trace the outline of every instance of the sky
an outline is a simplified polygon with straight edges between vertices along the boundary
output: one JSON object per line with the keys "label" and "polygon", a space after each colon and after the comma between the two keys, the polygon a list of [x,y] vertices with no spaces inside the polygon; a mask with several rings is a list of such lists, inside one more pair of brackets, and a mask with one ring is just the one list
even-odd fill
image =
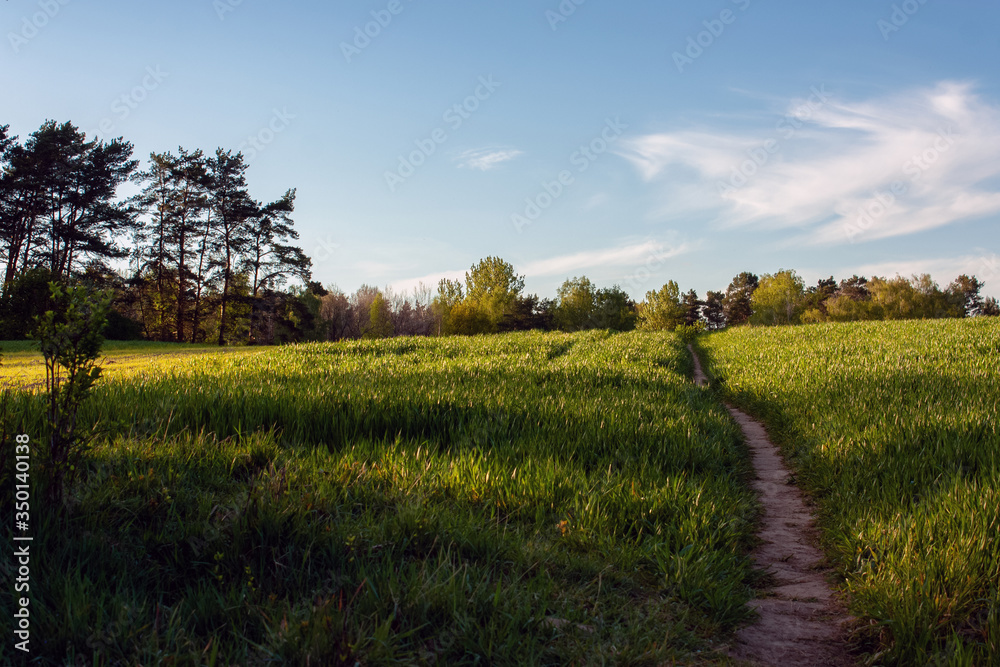
{"label": "sky", "polygon": [[260,0],[176,0],[170,3],[66,0],[8,0],[0,4],[0,122],[24,139],[47,119],[71,121],[90,136],[130,140],[138,157],[179,148],[240,150],[247,157],[250,193],[265,202],[297,188],[295,223],[317,280],[350,292],[363,284],[406,289],[460,276],[482,257],[501,256],[526,277],[526,291],[550,298],[565,279],[585,275],[600,286],[619,285],[637,299],[673,279],[685,290],[723,290],[741,270],[764,274],[792,267],[810,284],[819,278],[928,273],[944,286],[962,272],[986,281],[984,293],[1000,297],[1000,4],[992,0],[842,0],[833,3],[810,0],[385,0],[277,3]]}

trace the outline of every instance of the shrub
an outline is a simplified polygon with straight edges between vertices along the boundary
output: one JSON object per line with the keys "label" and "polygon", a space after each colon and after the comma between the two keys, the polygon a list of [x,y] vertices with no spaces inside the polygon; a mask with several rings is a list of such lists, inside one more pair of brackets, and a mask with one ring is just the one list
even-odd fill
{"label": "shrub", "polygon": [[96,363],[103,341],[102,331],[106,323],[112,296],[107,292],[92,293],[85,287],[63,287],[54,282],[49,285],[55,308],[36,318],[35,338],[39,341],[46,368],[46,375],[48,438],[42,454],[42,470],[47,480],[49,499],[54,503],[61,503],[64,482],[75,473],[77,464],[88,446],[90,438],[85,438],[77,420],[77,412],[101,374],[101,369]]}

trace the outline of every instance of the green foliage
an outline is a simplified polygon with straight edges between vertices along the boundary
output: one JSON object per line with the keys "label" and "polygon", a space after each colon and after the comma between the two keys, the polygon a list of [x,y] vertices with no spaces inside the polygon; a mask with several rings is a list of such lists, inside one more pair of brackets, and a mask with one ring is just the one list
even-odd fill
{"label": "green foliage", "polygon": [[495,326],[486,310],[475,303],[466,300],[452,307],[450,314],[447,332],[454,335],[469,336],[490,333],[495,330]]}
{"label": "green foliage", "polygon": [[753,313],[749,321],[754,324],[777,325],[798,323],[804,304],[804,282],[793,270],[781,270],[774,274],[765,274],[760,280],[759,285],[752,295],[751,302]]}
{"label": "green foliage", "polygon": [[676,327],[675,332],[685,344],[690,344],[701,334],[706,331],[706,326],[704,322],[700,320],[692,324],[682,324]]}
{"label": "green foliage", "polygon": [[680,299],[680,289],[675,281],[670,281],[657,292],[652,291],[647,292],[645,301],[638,306],[638,328],[645,331],[671,331],[684,322],[686,310]]}
{"label": "green foliage", "polygon": [[557,304],[554,315],[556,327],[566,332],[580,331],[591,328],[597,303],[597,288],[586,276],[566,280],[557,290]]}
{"label": "green foliage", "polygon": [[932,319],[965,317],[971,307],[980,312],[975,297],[981,284],[961,281],[967,277],[963,276],[946,291],[942,291],[928,274],[907,279],[900,276],[890,279],[876,277],[861,284],[856,284],[845,289],[843,282],[839,293],[825,302],[828,319],[835,322],[878,320]]}
{"label": "green foliage", "polygon": [[961,317],[964,313],[962,304],[941,290],[928,274],[924,274],[908,280],[900,276],[890,279],[873,278],[868,285],[871,295],[872,309],[879,319],[891,320],[912,319],[935,319],[949,317]]}
{"label": "green foliage", "polygon": [[113,308],[108,311],[107,322],[102,334],[105,339],[120,341],[128,341],[141,340],[143,337],[143,328],[142,323],[123,315]]}
{"label": "green foliage", "polygon": [[369,310],[370,318],[370,323],[368,328],[364,334],[364,338],[390,338],[393,334],[393,325],[389,306],[381,292],[378,292],[372,302]]}
{"label": "green foliage", "polygon": [[990,318],[914,322],[873,322],[774,329],[735,329],[698,340],[708,351],[710,373],[723,378],[728,397],[764,419],[795,469],[796,476],[817,502],[823,544],[839,571],[854,615],[861,619],[858,640],[871,651],[870,662],[887,665],[994,664],[1000,649],[1000,432],[1000,322]]}
{"label": "green foliage", "polygon": [[726,321],[729,326],[735,326],[747,323],[753,313],[752,304],[752,297],[759,284],[759,279],[754,273],[744,272],[736,276],[727,288],[723,302],[724,313]]}
{"label": "green foliage", "polygon": [[618,286],[599,289],[596,295],[595,310],[592,320],[595,328],[616,331],[630,331],[636,328],[637,318],[636,305],[628,294]]}
{"label": "green foliage", "polygon": [[78,421],[78,412],[101,374],[101,369],[96,364],[103,341],[102,333],[112,297],[110,293],[93,294],[85,287],[64,287],[54,282],[49,285],[55,307],[37,319],[37,327],[34,333],[45,361],[47,402],[46,416],[48,431],[47,445],[43,453],[42,469],[47,476],[49,498],[54,504],[62,501],[64,480],[68,475],[71,480],[77,465],[87,446],[87,441]]}
{"label": "green foliage", "polygon": [[726,295],[722,292],[708,291],[702,309],[702,315],[708,329],[713,330],[723,329],[726,326],[725,305],[724,299]]}
{"label": "green foliage", "polygon": [[[33,550],[46,554],[34,570],[32,628],[48,641],[32,644],[35,659],[51,663],[157,664],[166,654],[178,664],[457,664],[534,665],[575,664],[717,664],[730,633],[748,619],[751,575],[749,557],[757,509],[746,483],[750,468],[738,430],[709,391],[689,383],[690,359],[678,337],[668,334],[527,333],[467,338],[390,339],[192,354],[102,380],[81,412],[82,419],[119,422],[93,445],[86,484],[75,486],[71,522],[38,524]],[[9,410],[31,430],[42,397],[20,391]]]}
{"label": "green foliage", "polygon": [[473,265],[465,275],[466,289],[465,297],[469,304],[484,312],[495,327],[506,313],[510,312],[516,300],[520,296],[524,286],[524,277],[515,273],[514,266],[499,258],[490,256]]}
{"label": "green foliage", "polygon": [[443,278],[439,282],[436,295],[432,304],[432,309],[438,324],[436,333],[440,335],[452,333],[450,320],[452,309],[464,299],[463,285],[460,281]]}
{"label": "green foliage", "polygon": [[0,339],[9,340],[23,339],[29,335],[32,322],[52,306],[49,284],[56,278],[47,268],[35,268],[20,274],[13,278],[11,282],[5,285],[0,296]]}
{"label": "green foliage", "polygon": [[607,329],[615,331],[628,331],[635,328],[637,318],[635,305],[627,293],[618,286],[598,289],[586,276],[566,280],[558,291],[558,300],[554,312],[554,322],[559,329],[570,332],[592,329]]}

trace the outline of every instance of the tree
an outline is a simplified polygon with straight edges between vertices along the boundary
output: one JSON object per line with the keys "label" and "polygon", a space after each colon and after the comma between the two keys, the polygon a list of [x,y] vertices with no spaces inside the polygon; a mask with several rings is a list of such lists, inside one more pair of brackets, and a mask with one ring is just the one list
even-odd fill
{"label": "tree", "polygon": [[953,301],[959,305],[963,317],[974,317],[981,313],[983,302],[981,291],[985,284],[974,277],[963,274],[953,281],[947,290]]}
{"label": "tree", "polygon": [[321,299],[320,316],[326,340],[337,341],[349,337],[351,328],[351,316],[349,299],[339,288],[333,287]]}
{"label": "tree", "polygon": [[490,318],[488,313],[477,304],[466,299],[466,300],[454,306],[451,311],[449,327],[452,334],[468,336],[490,333],[495,330],[495,326]]}
{"label": "tree", "polygon": [[128,254],[117,245],[117,239],[132,227],[134,216],[130,205],[116,200],[118,187],[128,181],[138,163],[131,159],[133,145],[118,139],[109,142],[87,141],[85,134],[69,122],[61,124],[47,120],[23,145],[12,143],[4,131],[2,138],[4,166],[0,187],[0,238],[6,263],[4,283],[9,283],[18,272],[42,265],[55,275],[69,279],[77,268],[92,260],[110,260],[123,258]]}
{"label": "tree", "polygon": [[685,293],[683,300],[685,311],[684,324],[688,326],[692,326],[701,320],[701,309],[704,304],[699,299],[696,291],[692,289]]}
{"label": "tree", "polygon": [[804,296],[804,300],[802,305],[805,310],[814,310],[824,315],[826,314],[826,302],[837,293],[838,287],[837,283],[832,276],[827,279],[819,279],[816,286],[809,287],[806,291]]}
{"label": "tree", "polygon": [[[203,279],[203,265],[194,271],[195,260],[199,257],[199,239],[204,246],[206,230],[203,218],[209,216],[208,193],[210,186],[206,162],[202,151],[189,152],[180,147],[177,157],[171,153],[150,154],[149,169],[136,175],[135,180],[146,185],[142,192],[134,201],[149,217],[135,232],[137,281],[151,280],[153,284],[148,291],[153,298],[145,305],[155,318],[154,329],[161,340],[174,340],[181,342],[187,339],[185,327],[189,318],[188,305],[192,300],[198,303],[197,292]],[[196,330],[198,317],[195,313],[191,328]]]}
{"label": "tree", "polygon": [[[248,221],[245,254],[240,264],[240,270],[250,275],[252,307],[250,336],[254,336],[253,324],[262,317],[260,297],[263,290],[273,290],[285,283],[289,277],[297,277],[304,283],[308,282],[311,275],[311,261],[300,248],[289,243],[299,237],[289,216],[294,210],[295,190],[289,190],[278,200],[266,205],[255,205],[252,216]],[[264,316],[269,316],[265,309]]]}
{"label": "tree", "polygon": [[1000,304],[995,297],[987,297],[984,301],[980,314],[981,316],[994,317],[1000,316]]}
{"label": "tree", "polygon": [[212,245],[213,255],[209,265],[217,271],[215,281],[219,287],[220,311],[218,333],[218,346],[226,345],[226,336],[230,323],[227,318],[229,305],[234,296],[232,292],[233,281],[237,259],[244,251],[248,243],[248,231],[247,222],[255,213],[257,207],[247,192],[245,174],[247,166],[241,153],[234,154],[219,148],[209,164],[211,180],[210,204],[215,223]]}
{"label": "tree", "polygon": [[680,299],[680,291],[676,282],[671,280],[661,288],[658,292],[650,291],[646,293],[645,301],[638,306],[639,329],[647,331],[663,330],[672,331],[679,325],[683,324],[686,310]]}
{"label": "tree", "polygon": [[569,332],[584,330],[592,327],[597,304],[597,287],[585,276],[565,280],[557,291],[557,305],[554,312],[555,324],[560,330]]}
{"label": "tree", "polygon": [[725,294],[722,292],[708,291],[701,311],[701,315],[709,330],[718,330],[723,329],[726,325],[726,321],[724,305]]}
{"label": "tree", "polygon": [[733,326],[739,325],[748,321],[753,313],[752,302],[752,296],[759,284],[759,279],[755,274],[748,272],[743,272],[736,276],[727,288],[724,300],[724,313],[728,325]]}
{"label": "tree", "polygon": [[374,338],[378,339],[391,337],[394,333],[389,306],[386,300],[381,292],[377,292],[369,308],[369,312],[370,324],[365,334],[365,338]]}
{"label": "tree", "polygon": [[105,325],[111,299],[110,293],[93,294],[85,287],[64,288],[54,281],[50,286],[54,308],[38,318],[35,333],[45,362],[47,401],[46,417],[49,433],[43,455],[43,469],[47,476],[49,501],[57,505],[62,501],[64,480],[71,479],[88,443],[78,422],[79,409],[101,374],[101,368],[96,364],[103,341],[101,332]]}
{"label": "tree", "polygon": [[56,278],[47,268],[33,268],[16,275],[6,286],[0,298],[0,340],[23,340],[29,333],[35,319],[54,307],[50,295],[50,285]]}
{"label": "tree", "polygon": [[524,277],[517,274],[512,265],[499,258],[490,256],[473,265],[465,275],[466,289],[466,300],[486,314],[494,330],[505,313],[509,312],[524,288]]}
{"label": "tree", "polygon": [[797,323],[802,311],[804,291],[804,281],[792,270],[781,270],[774,274],[765,274],[761,279],[757,288],[753,293],[751,301],[753,312],[751,323],[772,325]]}
{"label": "tree", "polygon": [[877,316],[873,319],[897,320],[919,318],[920,312],[916,291],[910,281],[898,275],[892,279],[873,277],[868,285],[871,296],[873,307],[877,309]]}
{"label": "tree", "polygon": [[827,317],[830,321],[839,322],[860,321],[881,319],[881,309],[869,299],[854,299],[847,295],[839,294],[826,301]]}
{"label": "tree", "polygon": [[437,294],[432,302],[431,307],[437,322],[437,335],[441,336],[451,332],[450,325],[450,317],[453,308],[464,300],[464,294],[462,283],[456,280],[443,278],[438,282]]}
{"label": "tree", "polygon": [[871,294],[868,288],[868,279],[855,275],[848,279],[842,280],[836,293],[837,296],[843,296],[851,299],[855,301],[862,301],[870,299]]}
{"label": "tree", "polygon": [[616,285],[610,288],[602,288],[596,293],[595,309],[593,318],[594,328],[607,329],[617,331],[629,331],[635,328],[637,320],[636,305],[629,295],[620,286]]}
{"label": "tree", "polygon": [[554,316],[555,302],[547,299],[541,301],[537,295],[521,296],[516,300],[511,311],[504,315],[499,324],[498,331],[502,332],[536,330],[551,330],[554,326]]}

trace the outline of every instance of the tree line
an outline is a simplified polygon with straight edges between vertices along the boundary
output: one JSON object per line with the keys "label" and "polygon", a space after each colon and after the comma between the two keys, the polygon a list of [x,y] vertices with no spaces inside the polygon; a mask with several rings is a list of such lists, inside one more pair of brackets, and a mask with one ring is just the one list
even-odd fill
{"label": "tree line", "polygon": [[574,331],[589,329],[633,330],[719,330],[728,326],[751,325],[767,326],[834,321],[951,318],[1000,315],[997,299],[980,296],[984,283],[964,274],[943,289],[928,275],[889,278],[853,276],[838,282],[831,276],[808,288],[795,271],[785,270],[761,276],[748,272],[738,273],[724,291],[708,291],[703,300],[694,289],[683,293],[675,281],[670,281],[657,290],[647,292],[643,301],[637,303],[619,287],[599,288],[586,276],[568,278],[557,290],[556,299],[541,299],[535,294],[524,294],[524,280],[510,263],[496,257],[488,257],[470,267],[463,280],[441,279],[434,294],[424,286],[415,291],[413,298],[365,285],[350,297],[335,289],[320,298],[320,338],[330,340],[401,335],[470,335],[532,329]]}
{"label": "tree line", "polygon": [[[23,142],[9,135],[9,126],[0,126],[0,259],[3,263],[3,288],[0,297],[0,338],[22,338],[34,315],[46,309],[49,282],[85,284],[112,291],[115,305],[108,326],[108,337],[180,342],[275,342],[282,327],[294,329],[307,307],[298,298],[303,290],[280,290],[293,277],[308,285],[311,261],[294,242],[298,237],[291,215],[294,210],[295,189],[272,202],[261,202],[250,196],[246,178],[247,165],[242,154],[220,148],[208,154],[200,150],[152,153],[143,170],[133,155],[133,145],[120,138],[108,142],[90,140],[74,125],[49,120]],[[120,188],[131,183],[140,191],[132,197],[119,197]]]}
{"label": "tree line", "polygon": [[[110,291],[114,299],[105,334],[108,338],[220,344],[261,344],[399,336],[470,335],[531,329],[577,331],[588,329],[632,330],[718,329],[742,324],[775,325],[833,321],[987,316],[1000,314],[996,299],[981,297],[982,281],[964,274],[942,289],[930,276],[823,279],[809,288],[794,270],[761,275],[739,273],[724,291],[684,292],[671,280],[636,303],[620,286],[598,287],[586,275],[566,279],[552,299],[524,293],[524,279],[510,263],[492,255],[471,266],[463,280],[441,279],[435,290],[422,286],[409,295],[365,285],[350,295],[311,281],[311,261],[297,244],[293,219],[295,190],[291,188],[275,201],[259,202],[249,194],[244,155],[219,148],[213,153],[185,149],[151,154],[143,169],[133,157],[133,146],[123,140],[91,141],[71,123],[46,122],[22,143],[0,125],[0,260],[4,269],[0,300],[0,339],[23,338],[34,317],[50,307],[49,283],[82,284]],[[120,187],[135,185],[136,195],[119,197]]]}

